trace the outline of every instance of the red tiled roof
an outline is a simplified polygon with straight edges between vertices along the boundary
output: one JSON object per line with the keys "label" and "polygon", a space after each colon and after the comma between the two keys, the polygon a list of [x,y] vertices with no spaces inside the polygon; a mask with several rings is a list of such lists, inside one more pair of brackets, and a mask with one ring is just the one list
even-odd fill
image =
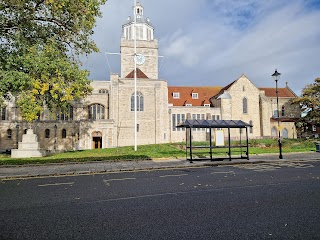
{"label": "red tiled roof", "polygon": [[232,82],[226,86],[220,89],[220,91],[216,94],[212,96],[212,97],[216,98],[222,94],[223,94],[224,91],[229,89],[237,80],[236,80]]}
{"label": "red tiled roof", "polygon": [[[221,89],[221,87],[189,87],[169,86],[168,89],[168,102],[169,104],[173,104],[173,106],[185,106],[186,103],[191,104],[193,105],[191,106],[202,106],[205,104],[210,104],[210,103],[209,99],[213,96],[217,94],[218,94]],[[181,94],[179,99],[173,98],[173,93],[177,93]],[[193,99],[192,97],[192,93],[198,93],[198,99]]]}
{"label": "red tiled roof", "polygon": [[[297,96],[288,88],[278,88],[278,96],[281,97],[285,98],[286,97],[294,98]],[[263,90],[265,91],[265,95],[268,97],[276,97],[276,88],[259,88],[259,90]]]}
{"label": "red tiled roof", "polygon": [[[141,78],[150,79],[144,74],[146,73],[143,73],[138,67],[137,69],[137,78]],[[128,78],[134,78],[134,70],[133,70],[125,77]]]}

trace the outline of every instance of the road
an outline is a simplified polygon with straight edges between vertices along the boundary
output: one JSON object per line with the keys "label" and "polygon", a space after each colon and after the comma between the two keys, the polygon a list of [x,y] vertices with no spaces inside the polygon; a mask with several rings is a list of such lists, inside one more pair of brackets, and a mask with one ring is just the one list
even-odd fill
{"label": "road", "polygon": [[271,163],[257,164],[242,164],[230,166],[197,168],[156,171],[127,172],[79,176],[72,176],[0,181],[0,239],[320,239],[320,161],[310,161],[301,162]]}

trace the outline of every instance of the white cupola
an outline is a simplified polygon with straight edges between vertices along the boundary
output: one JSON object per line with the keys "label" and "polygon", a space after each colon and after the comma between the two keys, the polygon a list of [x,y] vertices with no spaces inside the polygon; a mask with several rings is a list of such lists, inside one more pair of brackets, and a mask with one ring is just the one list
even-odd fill
{"label": "white cupola", "polygon": [[137,1],[137,5],[133,7],[134,12],[132,13],[138,17],[136,18],[141,18],[143,15],[143,8],[139,1]]}
{"label": "white cupola", "polygon": [[153,41],[154,39],[154,28],[151,23],[149,19],[144,17],[144,9],[143,7],[138,0],[136,4],[133,8],[133,17],[129,16],[127,19],[126,23],[122,26],[123,30],[123,37],[128,40],[134,40],[134,26],[135,22],[134,19],[136,16],[136,40],[149,41]]}

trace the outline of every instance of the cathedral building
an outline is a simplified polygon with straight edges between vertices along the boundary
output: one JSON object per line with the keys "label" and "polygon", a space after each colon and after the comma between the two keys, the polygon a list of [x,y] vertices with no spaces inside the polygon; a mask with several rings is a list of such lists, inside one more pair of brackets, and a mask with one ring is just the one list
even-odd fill
{"label": "cathedral building", "polygon": [[[126,20],[122,27],[123,33],[120,43],[121,57],[121,74],[111,74],[109,81],[92,81],[93,92],[85,99],[73,103],[71,107],[66,112],[58,114],[53,118],[49,111],[44,111],[38,120],[32,124],[33,129],[38,138],[41,149],[49,151],[59,151],[117,147],[150,144],[156,144],[185,141],[186,137],[185,129],[175,127],[186,119],[235,120],[241,120],[254,126],[249,131],[249,138],[277,137],[278,132],[277,117],[280,116],[281,122],[281,137],[286,138],[296,138],[296,131],[294,123],[294,115],[288,109],[289,101],[297,96],[288,86],[278,89],[280,112],[277,111],[275,88],[258,88],[244,75],[224,86],[219,87],[215,86],[203,87],[168,86],[168,82],[158,78],[158,42],[154,34],[154,27],[149,18],[144,17],[144,9],[138,0],[137,5],[133,7],[134,15]],[[0,111],[0,151],[15,149],[29,125],[22,119],[19,110],[16,106],[13,96]],[[196,129],[193,134],[193,139],[201,141],[206,139],[206,131],[202,129]]]}

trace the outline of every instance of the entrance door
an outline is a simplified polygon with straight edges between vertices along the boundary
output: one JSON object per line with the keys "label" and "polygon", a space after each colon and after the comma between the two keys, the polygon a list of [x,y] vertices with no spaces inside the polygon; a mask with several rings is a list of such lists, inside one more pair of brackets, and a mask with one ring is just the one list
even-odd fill
{"label": "entrance door", "polygon": [[94,149],[98,149],[102,148],[102,133],[99,131],[94,131],[96,132],[92,132],[92,148]]}
{"label": "entrance door", "polygon": [[98,149],[102,148],[102,137],[93,137],[93,147],[94,149]]}

